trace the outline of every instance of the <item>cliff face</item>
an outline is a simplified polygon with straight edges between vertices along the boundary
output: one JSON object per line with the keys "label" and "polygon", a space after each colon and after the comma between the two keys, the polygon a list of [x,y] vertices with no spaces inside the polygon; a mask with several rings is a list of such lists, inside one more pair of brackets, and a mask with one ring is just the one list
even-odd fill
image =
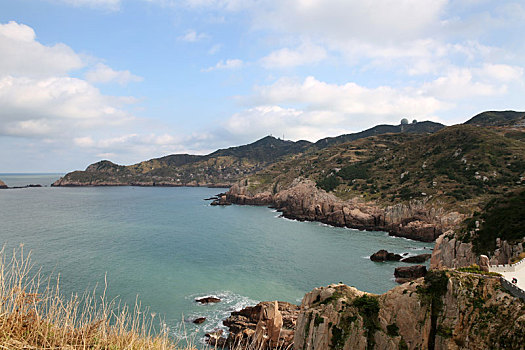
{"label": "cliff face", "polygon": [[[473,242],[463,242],[459,236],[455,232],[451,230],[440,236],[436,241],[430,264],[431,268],[436,269],[444,267],[451,268],[467,267],[473,264],[480,264],[479,255],[474,252]],[[490,265],[510,264],[512,258],[519,256],[524,251],[525,239],[520,243],[510,242],[496,238],[496,250],[489,254],[489,261]]]}
{"label": "cliff face", "polygon": [[382,207],[373,202],[365,202],[355,198],[351,200],[344,201],[332,194],[317,188],[313,181],[299,178],[295,180],[289,188],[273,193],[267,191],[263,192],[251,191],[244,181],[235,185],[226,194],[227,201],[237,204],[262,205],[270,205],[281,211],[285,217],[301,220],[318,221],[335,226],[369,230],[381,230],[389,232],[394,235],[429,242],[433,241],[443,232],[444,228],[457,224],[462,217],[456,213],[445,215],[432,207],[427,207],[424,202],[413,201],[408,205],[399,204],[394,206]]}
{"label": "cliff face", "polygon": [[303,298],[294,338],[294,348],[301,350],[306,349],[471,349],[518,349],[525,344],[525,304],[502,290],[498,278],[448,271],[429,272],[427,277],[397,287],[382,295],[371,295],[341,284],[315,289]]}

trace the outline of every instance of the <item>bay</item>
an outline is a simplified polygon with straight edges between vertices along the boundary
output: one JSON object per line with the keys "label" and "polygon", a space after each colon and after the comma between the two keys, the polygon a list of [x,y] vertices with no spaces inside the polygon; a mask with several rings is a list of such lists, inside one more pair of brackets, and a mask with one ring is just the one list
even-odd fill
{"label": "bay", "polygon": [[[282,218],[274,210],[263,207],[239,206],[214,207],[202,199],[218,194],[222,189],[198,188],[110,187],[53,188],[52,187],[0,190],[0,241],[9,251],[23,243],[25,252],[30,251],[36,268],[42,266],[43,275],[59,275],[63,294],[80,293],[108,282],[107,296],[115,297],[132,306],[137,298],[154,313],[161,315],[173,330],[185,322],[186,331],[199,336],[220,326],[222,321],[230,312],[263,300],[279,300],[299,303],[304,294],[316,287],[341,282],[372,293],[382,293],[395,286],[393,268],[407,264],[397,262],[375,263],[367,258],[378,249],[413,255],[431,251],[432,244],[391,237],[384,232],[371,232],[331,227],[317,223],[295,221]],[[55,174],[2,174],[0,178],[10,186],[21,186],[31,183],[50,184],[59,176]],[[220,304],[202,306],[195,303],[194,298],[213,294],[224,300]],[[188,321],[201,316],[208,318],[204,324],[197,326]]]}

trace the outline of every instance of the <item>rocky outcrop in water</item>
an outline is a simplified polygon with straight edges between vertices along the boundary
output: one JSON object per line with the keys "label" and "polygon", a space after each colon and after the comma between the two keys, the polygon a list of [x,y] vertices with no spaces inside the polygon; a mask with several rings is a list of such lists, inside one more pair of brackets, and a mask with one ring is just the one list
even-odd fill
{"label": "rocky outcrop in water", "polygon": [[402,256],[398,254],[388,252],[388,251],[382,249],[375,253],[370,256],[370,260],[377,262],[392,261],[398,261],[402,259]]}
{"label": "rocky outcrop in water", "polygon": [[213,335],[208,336],[208,343],[213,346],[218,345],[233,348],[237,345],[242,344],[250,344],[255,349],[277,348],[286,349],[290,347],[293,343],[294,330],[299,312],[299,306],[290,303],[273,301],[274,302],[262,302],[252,307],[248,307],[236,312],[232,312],[230,317],[223,321],[223,324],[228,327],[229,331],[228,337]]}
{"label": "rocky outcrop in water", "polygon": [[0,189],[5,189],[9,187],[1,180],[0,181]]}
{"label": "rocky outcrop in water", "polygon": [[352,349],[521,349],[525,343],[525,304],[502,289],[498,278],[450,271],[437,271],[410,283],[406,283],[380,295],[369,294],[341,284],[315,289],[303,298],[294,338],[294,350]]}
{"label": "rocky outcrop in water", "polygon": [[426,208],[423,202],[413,202],[409,205],[397,205],[384,208],[372,202],[366,202],[356,199],[344,201],[331,194],[317,188],[311,180],[303,179],[296,179],[289,188],[281,190],[274,194],[267,192],[251,192],[248,186],[242,183],[232,186],[226,194],[226,201],[231,203],[245,205],[266,205],[274,207],[281,211],[284,217],[305,221],[319,221],[333,226],[353,228],[365,230],[379,230],[386,231],[393,235],[428,242],[434,241],[441,233],[444,227],[457,224],[462,217],[454,213],[447,215],[443,215],[433,208]]}

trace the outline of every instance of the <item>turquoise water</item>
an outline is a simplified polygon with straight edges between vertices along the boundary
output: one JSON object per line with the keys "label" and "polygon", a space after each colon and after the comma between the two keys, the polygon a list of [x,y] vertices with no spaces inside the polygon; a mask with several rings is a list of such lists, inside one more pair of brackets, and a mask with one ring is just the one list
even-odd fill
{"label": "turquoise water", "polygon": [[[186,322],[188,332],[212,331],[233,310],[264,300],[280,300],[298,303],[304,294],[316,287],[340,281],[369,292],[382,293],[395,286],[393,270],[404,263],[374,263],[367,258],[380,248],[399,253],[418,254],[429,251],[430,244],[390,237],[385,232],[371,232],[329,227],[318,223],[300,222],[280,218],[276,212],[268,208],[244,206],[213,207],[203,199],[218,193],[220,189],[198,188],[113,187],[75,188],[43,188],[0,190],[0,241],[11,248],[23,243],[25,251],[32,250],[32,259],[36,266],[43,266],[43,273],[61,273],[61,288],[64,293],[81,292],[103,282],[107,274],[109,297],[119,296],[127,304],[134,304],[136,296],[154,312],[163,316],[171,327],[200,316],[209,317],[200,327]],[[195,304],[194,297],[217,295],[225,301],[214,305],[203,306]],[[51,183],[58,175],[33,175],[29,183]],[[11,186],[25,184],[19,175],[2,175],[1,179]]]}

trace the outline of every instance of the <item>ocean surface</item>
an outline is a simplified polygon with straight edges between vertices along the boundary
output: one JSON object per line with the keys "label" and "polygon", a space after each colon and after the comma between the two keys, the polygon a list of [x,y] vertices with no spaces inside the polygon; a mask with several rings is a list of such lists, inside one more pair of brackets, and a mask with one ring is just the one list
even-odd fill
{"label": "ocean surface", "polygon": [[[44,187],[0,190],[0,242],[9,251],[23,244],[25,252],[31,251],[33,263],[46,275],[59,273],[61,289],[64,294],[81,293],[98,285],[103,287],[105,275],[108,283],[107,296],[117,297],[132,306],[137,298],[153,312],[163,317],[172,330],[184,325],[188,334],[196,333],[198,337],[221,326],[221,321],[233,311],[260,301],[277,300],[299,303],[304,294],[316,287],[342,282],[368,292],[382,293],[397,285],[393,278],[394,267],[408,264],[395,262],[375,263],[367,258],[379,249],[414,255],[432,251],[432,244],[391,237],[384,232],[372,232],[330,227],[319,223],[301,222],[281,218],[276,211],[263,207],[239,206],[213,207],[204,199],[219,193],[221,189],[197,188],[118,187],[68,188]],[[23,186],[29,184],[50,185],[60,174],[0,174],[0,178],[9,186]],[[213,294],[224,300],[220,303],[211,305],[196,305],[194,298]],[[197,317],[207,317],[207,322],[195,327],[190,321]]]}

